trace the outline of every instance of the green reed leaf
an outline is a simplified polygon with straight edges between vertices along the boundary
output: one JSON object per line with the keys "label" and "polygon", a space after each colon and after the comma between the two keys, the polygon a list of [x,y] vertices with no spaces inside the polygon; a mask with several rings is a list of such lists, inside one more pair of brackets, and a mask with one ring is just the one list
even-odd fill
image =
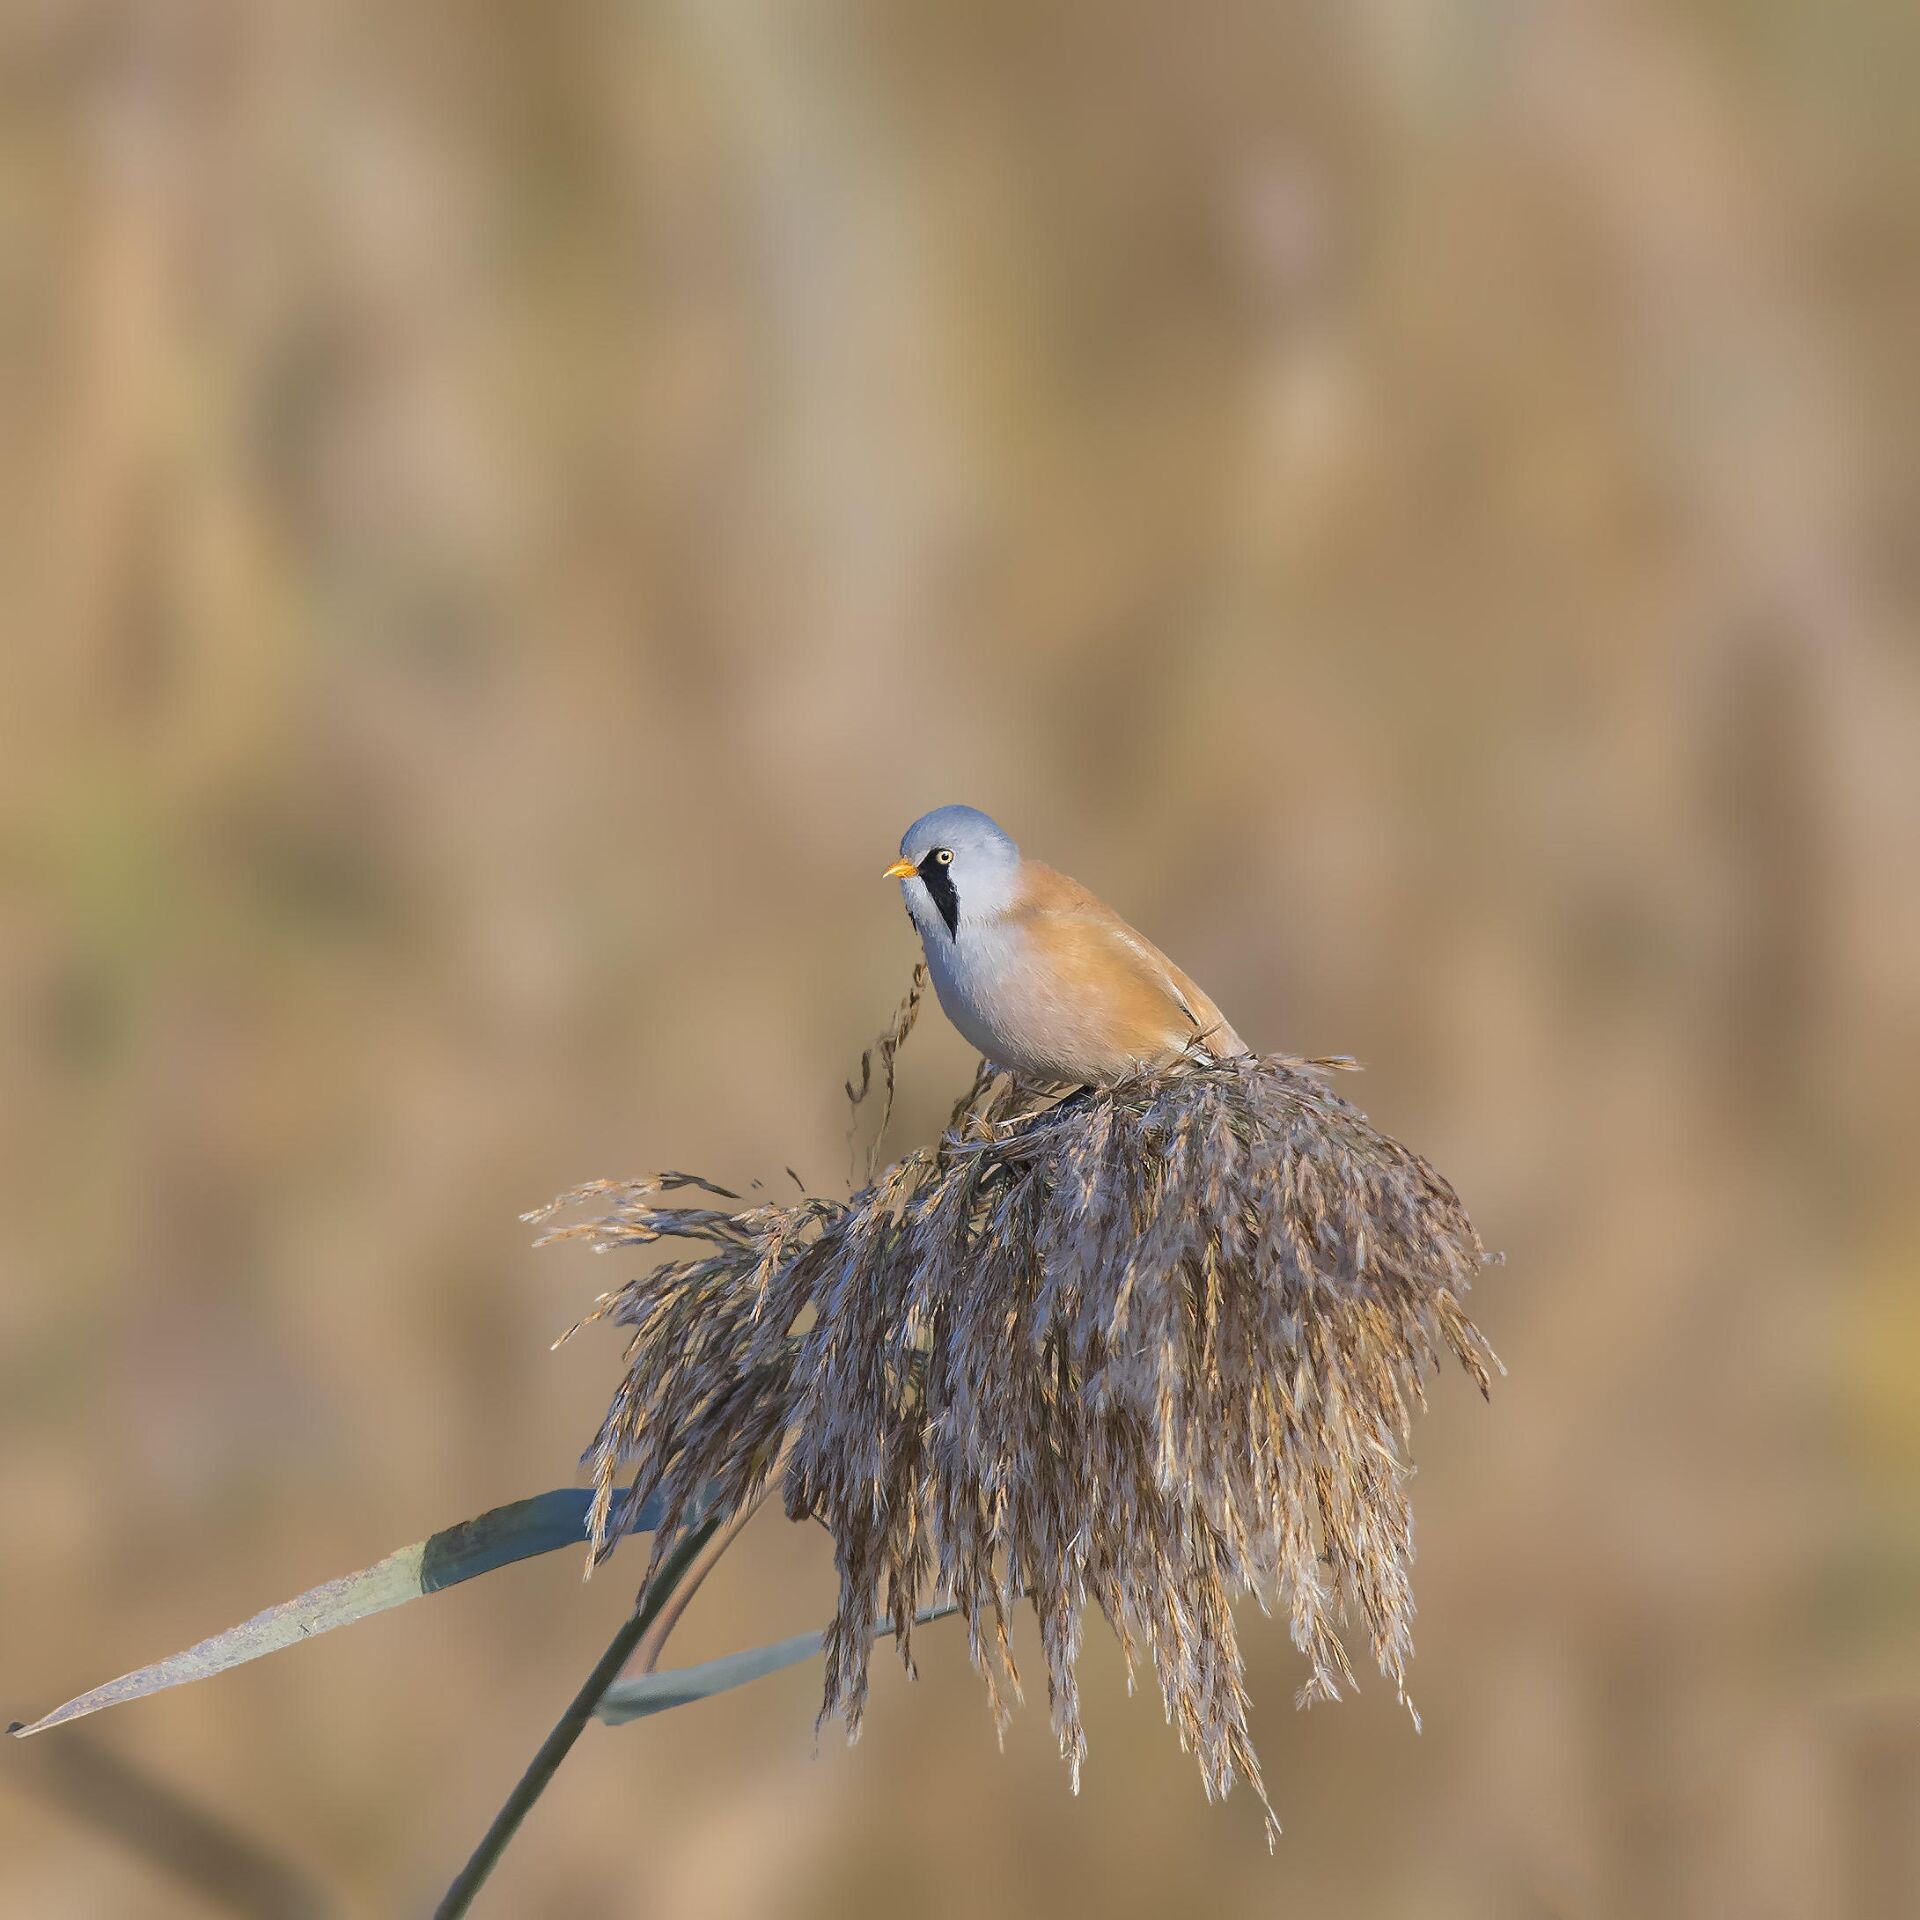
{"label": "green reed leaf", "polygon": [[[326,1632],[516,1562],[588,1540],[589,1490],[557,1489],[487,1511],[390,1554],[369,1568],[329,1581],[179,1653],[86,1692],[30,1724],[9,1729],[21,1738],[178,1685],[201,1680]],[[647,1531],[658,1519],[657,1505],[650,1504],[633,1521],[630,1531]]]}
{"label": "green reed leaf", "polygon": [[[712,1697],[822,1654],[825,1635],[815,1631],[696,1665],[614,1682],[601,1696],[594,1710],[596,1718],[609,1725],[618,1725]],[[926,1609],[915,1615],[915,1625],[930,1624],[958,1610],[952,1603]],[[874,1630],[876,1636],[891,1630],[891,1622],[878,1622]]]}

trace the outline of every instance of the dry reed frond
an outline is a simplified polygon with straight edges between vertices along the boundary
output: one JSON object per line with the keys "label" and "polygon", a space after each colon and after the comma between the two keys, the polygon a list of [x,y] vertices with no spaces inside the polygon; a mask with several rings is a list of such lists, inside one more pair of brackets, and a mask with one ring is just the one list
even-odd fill
{"label": "dry reed frond", "polygon": [[896,1092],[896,1056],[915,1026],[930,974],[924,960],[915,963],[907,992],[886,1029],[861,1056],[858,1087],[849,1079],[844,1088],[852,1115],[849,1134],[850,1155],[858,1124],[858,1109],[870,1091],[874,1059],[878,1057],[884,1090],[877,1125],[868,1151],[867,1178],[872,1179],[891,1116]]}
{"label": "dry reed frond", "polygon": [[1244,1774],[1263,1798],[1231,1603],[1248,1590],[1279,1602],[1309,1669],[1300,1701],[1333,1696],[1354,1677],[1338,1625],[1357,1622],[1381,1671],[1401,1690],[1411,1649],[1411,1524],[1403,1450],[1426,1370],[1450,1351],[1485,1391],[1496,1360],[1460,1304],[1485,1252],[1455,1192],[1422,1158],[1374,1128],[1305,1061],[1275,1056],[1187,1066],[1056,1104],[984,1071],[937,1145],[901,1157],[846,1203],[814,1199],[733,1210],[667,1200],[689,1176],[585,1187],[555,1203],[600,1201],[598,1218],[550,1230],[609,1250],[675,1239],[696,1248],[604,1295],[596,1313],[632,1329],[625,1376],[587,1458],[596,1484],[595,1543],[604,1552],[622,1477],[628,1499],[663,1498],[665,1542],[697,1512],[734,1509],[762,1491],[783,1442],[785,1505],[832,1532],[841,1583],[822,1708],[859,1730],[873,1619],[889,1618],[908,1664],[913,1613],[931,1599],[957,1601],[997,1717],[1018,1683],[1008,1652],[1009,1615],[1024,1598],[1039,1622],[1054,1724],[1076,1780],[1085,1745],[1074,1674],[1086,1604],[1098,1606],[1132,1662],[1149,1660],[1182,1744],[1195,1751],[1210,1796]]}

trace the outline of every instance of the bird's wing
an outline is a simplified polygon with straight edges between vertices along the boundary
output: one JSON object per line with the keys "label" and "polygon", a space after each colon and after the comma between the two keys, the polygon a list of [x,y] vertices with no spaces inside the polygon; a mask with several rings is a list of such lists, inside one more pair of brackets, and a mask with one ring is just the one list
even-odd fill
{"label": "bird's wing", "polygon": [[1050,949],[1063,975],[1102,981],[1102,998],[1111,998],[1116,1015],[1142,1026],[1159,1026],[1168,1045],[1198,1043],[1220,1059],[1248,1051],[1244,1043],[1209,996],[1178,966],[1095,895],[1067,876],[1030,860],[1026,896],[1019,911],[1032,936]]}

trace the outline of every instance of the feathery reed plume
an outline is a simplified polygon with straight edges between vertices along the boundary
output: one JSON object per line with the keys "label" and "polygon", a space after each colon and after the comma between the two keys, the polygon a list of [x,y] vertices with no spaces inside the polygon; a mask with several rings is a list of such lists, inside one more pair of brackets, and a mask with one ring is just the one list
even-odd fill
{"label": "feathery reed plume", "polygon": [[887,1618],[909,1669],[914,1612],[934,1598],[956,1601],[999,1722],[1019,1684],[1008,1647],[1009,1616],[1024,1598],[1039,1622],[1053,1722],[1076,1783],[1085,1748],[1075,1672],[1086,1605],[1098,1606],[1132,1664],[1149,1660],[1182,1745],[1194,1750],[1210,1797],[1243,1774],[1263,1800],[1231,1604],[1248,1590],[1281,1603],[1308,1670],[1299,1701],[1335,1696],[1354,1676],[1338,1625],[1355,1621],[1401,1697],[1411,1645],[1411,1521],[1403,1451],[1426,1371],[1450,1351],[1485,1392],[1496,1359],[1461,1305],[1485,1251],[1452,1187],[1419,1156],[1380,1132],[1325,1083],[1323,1062],[1245,1057],[1183,1066],[1061,1102],[983,1070],[939,1142],[898,1159],[850,1199],[731,1209],[669,1199],[682,1187],[733,1198],[684,1174],[580,1188],[553,1204],[599,1201],[599,1217],[548,1230],[610,1250],[676,1239],[696,1248],[603,1295],[595,1314],[632,1329],[626,1373],[590,1451],[596,1552],[618,1538],[616,1502],[661,1499],[664,1543],[703,1513],[730,1513],[764,1492],[783,1444],[785,1506],[832,1532],[840,1580],[822,1710],[859,1731],[873,1620]]}
{"label": "feathery reed plume", "polygon": [[877,1053],[884,1088],[878,1122],[868,1151],[867,1178],[872,1180],[893,1109],[896,1089],[895,1058],[916,1024],[921,1002],[931,977],[924,960],[915,963],[908,990],[887,1028],[861,1056],[858,1087],[850,1080],[844,1084],[851,1113],[849,1132],[850,1155],[858,1124],[858,1109],[870,1091],[874,1060]]}

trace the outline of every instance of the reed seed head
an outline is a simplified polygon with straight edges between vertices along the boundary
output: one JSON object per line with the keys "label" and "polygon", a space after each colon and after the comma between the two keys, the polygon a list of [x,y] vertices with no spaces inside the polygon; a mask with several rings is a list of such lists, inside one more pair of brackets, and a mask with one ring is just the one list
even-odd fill
{"label": "reed seed head", "polygon": [[895,1160],[848,1200],[753,1204],[683,1173],[577,1189],[554,1206],[596,1205],[593,1217],[548,1229],[609,1250],[673,1242],[683,1251],[604,1296],[595,1314],[630,1329],[626,1374],[586,1458],[595,1482],[594,1546],[605,1552],[620,1500],[663,1499],[662,1542],[714,1502],[728,1512],[759,1496],[778,1465],[788,1514],[822,1521],[834,1540],[840,1583],[822,1706],[858,1734],[874,1620],[888,1620],[908,1666],[915,1610],[947,1598],[958,1604],[997,1719],[1018,1691],[1008,1623],[1023,1601],[1036,1613],[1054,1725],[1076,1782],[1085,1747],[1075,1672],[1087,1605],[1099,1608],[1133,1667],[1147,1662],[1211,1797],[1242,1774],[1262,1797],[1232,1604],[1248,1591],[1283,1611],[1307,1667],[1300,1702],[1335,1697],[1354,1676],[1340,1628],[1356,1631],[1403,1698],[1413,1610],[1406,1445],[1426,1373],[1450,1352],[1485,1391],[1497,1361],[1461,1305],[1485,1252],[1454,1190],[1424,1159],[1377,1130],[1327,1083],[1324,1064],[1277,1056],[1184,1065],[1061,1102],[983,1071],[938,1143]]}

